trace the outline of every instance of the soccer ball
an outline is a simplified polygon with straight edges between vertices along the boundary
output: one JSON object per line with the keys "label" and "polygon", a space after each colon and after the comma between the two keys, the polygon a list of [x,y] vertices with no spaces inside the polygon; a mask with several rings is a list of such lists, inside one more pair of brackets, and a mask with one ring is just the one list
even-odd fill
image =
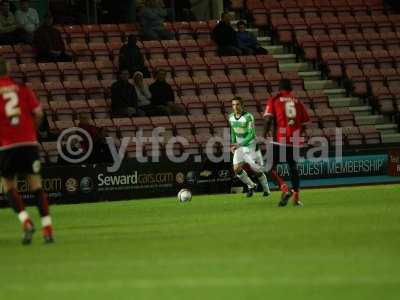
{"label": "soccer ball", "polygon": [[187,189],[181,189],[178,194],[178,200],[181,202],[187,202],[191,200],[192,196],[191,191]]}

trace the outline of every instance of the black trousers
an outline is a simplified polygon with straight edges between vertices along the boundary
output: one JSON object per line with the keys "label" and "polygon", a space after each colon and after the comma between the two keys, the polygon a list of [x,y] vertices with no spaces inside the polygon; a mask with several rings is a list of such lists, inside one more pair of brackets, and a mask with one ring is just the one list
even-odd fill
{"label": "black trousers", "polygon": [[278,163],[287,163],[289,168],[292,186],[294,191],[298,191],[300,186],[300,179],[299,172],[297,166],[297,161],[299,153],[300,153],[299,149],[289,145],[283,145],[273,144],[273,165],[272,170],[276,171],[276,167]]}

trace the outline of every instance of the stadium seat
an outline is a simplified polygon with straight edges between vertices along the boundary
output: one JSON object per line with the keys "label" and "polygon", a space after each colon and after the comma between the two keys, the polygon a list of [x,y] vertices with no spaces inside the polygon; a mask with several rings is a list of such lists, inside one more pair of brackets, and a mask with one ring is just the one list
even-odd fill
{"label": "stadium seat", "polygon": [[168,63],[169,65],[172,69],[174,76],[190,76],[191,72],[191,69],[184,58],[180,57],[181,58],[172,58],[168,59]]}
{"label": "stadium seat", "polygon": [[117,24],[100,24],[100,28],[104,34],[105,40],[107,42],[120,42],[122,41],[121,37],[121,33]]}
{"label": "stadium seat", "polygon": [[17,64],[18,60],[18,53],[14,50],[13,46],[9,45],[0,45],[0,55],[6,59],[11,63],[13,64]]}
{"label": "stadium seat", "polygon": [[94,60],[103,60],[110,59],[110,54],[108,46],[103,42],[92,42],[88,44],[89,48],[92,53]]}
{"label": "stadium seat", "polygon": [[31,45],[21,44],[14,46],[14,51],[17,53],[18,57],[18,62],[24,64],[31,63],[35,63],[36,59],[36,55]]}
{"label": "stadium seat", "polygon": [[94,118],[105,118],[109,117],[109,106],[105,99],[88,99],[87,102],[92,111]]}
{"label": "stadium seat", "polygon": [[89,48],[87,44],[83,42],[79,43],[75,42],[70,44],[70,50],[71,50],[73,54],[75,59],[78,61],[91,61],[92,59],[92,53]]}
{"label": "stadium seat", "polygon": [[198,77],[194,77],[194,81],[197,85],[198,89],[200,95],[212,95],[215,93],[214,84],[211,80],[211,78],[207,76],[196,76]]}
{"label": "stadium seat", "polygon": [[85,100],[86,98],[85,93],[85,89],[84,89],[81,81],[64,81],[63,84],[64,86],[69,100]]}
{"label": "stadium seat", "polygon": [[129,24],[119,24],[119,30],[122,35],[123,40],[127,40],[125,39],[130,35],[138,35],[138,30],[135,24],[131,23],[127,23]]}
{"label": "stadium seat", "polygon": [[80,71],[75,64],[76,63],[70,62],[58,62],[57,65],[59,70],[62,72],[63,80],[68,81],[80,80],[81,73]]}
{"label": "stadium seat", "polygon": [[67,97],[66,95],[66,91],[63,85],[60,81],[52,81],[48,82],[44,82],[44,85],[48,93],[52,100],[61,100],[66,101]]}
{"label": "stadium seat", "polygon": [[162,39],[161,44],[164,49],[164,53],[166,54],[166,57],[171,59],[174,58],[183,58],[182,54],[183,52],[179,42],[176,40],[163,40]]}
{"label": "stadium seat", "polygon": [[116,71],[117,71],[112,62],[113,61],[107,60],[96,60],[95,62],[95,66],[101,79],[109,79],[113,80],[116,79]]}
{"label": "stadium seat", "polygon": [[35,63],[23,63],[19,65],[20,70],[23,74],[26,79],[26,80],[31,82],[34,81],[42,81],[41,74],[41,72],[37,64]]}
{"label": "stadium seat", "polygon": [[45,80],[43,81],[60,80],[62,79],[61,76],[62,75],[56,63],[40,63],[39,62],[38,67],[41,72],[42,78]]}
{"label": "stadium seat", "polygon": [[105,38],[104,33],[100,25],[94,24],[89,24],[85,25],[82,25],[82,30],[86,35],[87,40],[91,43],[103,43],[105,42]]}
{"label": "stadium seat", "polygon": [[79,25],[68,25],[63,27],[63,32],[67,35],[67,39],[68,43],[85,43],[87,42],[86,38],[86,34],[83,31],[82,27]]}
{"label": "stadium seat", "polygon": [[81,74],[80,78],[83,80],[99,79],[98,78],[98,71],[93,61],[79,61],[75,63],[78,70],[79,70]]}

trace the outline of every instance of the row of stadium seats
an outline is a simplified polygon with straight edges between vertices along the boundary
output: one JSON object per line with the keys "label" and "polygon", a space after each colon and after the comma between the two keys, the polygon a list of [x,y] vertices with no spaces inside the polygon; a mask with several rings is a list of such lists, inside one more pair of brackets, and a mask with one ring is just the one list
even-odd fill
{"label": "row of stadium seats", "polygon": [[[139,39],[140,26],[136,24],[89,24],[87,25],[76,25],[56,26],[61,32],[67,43],[78,42],[96,42],[125,41],[127,36],[134,33]],[[191,39],[194,37],[200,37],[204,35],[208,35],[217,24],[219,20],[210,20],[208,21],[174,22],[165,22],[164,24],[167,30],[175,33],[180,40],[187,39]]]}
{"label": "row of stadium seats", "polygon": [[323,17],[336,16],[352,16],[375,15],[383,14],[387,11],[380,0],[359,0],[355,1],[351,0],[341,0],[337,1],[321,0],[315,1],[311,0],[285,1],[270,0],[266,1],[254,0],[249,0],[246,4],[248,10],[252,11],[256,27],[257,26],[266,26],[273,17],[310,17],[319,16]]}
{"label": "row of stadium seats", "polygon": [[[52,129],[59,131],[67,128],[73,124],[74,113],[78,113],[86,115],[89,117],[93,118],[94,122],[105,125],[101,120],[111,120],[110,116],[108,112],[107,106],[102,106],[102,100],[91,99],[86,107],[79,107],[74,109],[70,108],[57,108],[55,112],[58,120],[54,121],[55,117],[54,115],[49,115],[48,119]],[[307,125],[307,128],[312,129],[339,127],[356,126],[353,113],[347,108],[337,108],[333,109],[329,108],[321,108],[314,110],[308,109],[312,122]],[[224,106],[215,102],[216,103],[209,103],[211,109],[207,111],[207,115],[211,115],[215,114],[220,115],[231,113],[231,103],[225,103]],[[246,110],[257,116],[263,113],[263,108],[261,106],[247,105]],[[202,110],[193,114],[189,114],[188,117],[204,116],[205,111]]]}
{"label": "row of stadium seats", "polygon": [[[206,76],[186,77],[182,76],[173,78],[171,77],[167,80],[177,95],[182,96],[187,95],[191,96],[200,95],[234,93],[253,93],[277,91],[279,86],[279,82],[283,77],[291,79],[296,90],[303,90],[303,80],[296,72],[287,72],[285,73],[251,74],[247,75],[239,74],[226,76],[225,74]],[[34,89],[39,96],[47,96],[48,99],[55,100],[77,100],[88,99],[94,94],[102,95],[107,98],[113,79],[108,79],[98,80],[97,78],[81,80],[71,80],[63,81],[57,80],[56,74],[52,81],[41,82],[40,74],[36,74],[37,77],[32,77],[26,84]],[[150,84],[154,79],[145,79],[146,84]],[[73,76],[78,76],[78,73]]]}
{"label": "row of stadium seats", "polygon": [[[151,71],[159,68],[163,68],[170,71],[170,76],[174,77],[181,76],[192,76],[196,77],[200,76],[225,75],[248,75],[246,76],[269,74],[274,72],[278,72],[278,61],[270,55],[257,55],[259,56],[225,57],[214,57],[183,59],[185,58],[159,59],[154,59],[145,62]],[[108,59],[101,59],[103,60],[89,61],[54,63],[37,63],[11,64],[13,77],[22,82],[30,81],[69,80],[104,79],[114,78],[119,64]]]}
{"label": "row of stadium seats", "polygon": [[[158,58],[195,58],[213,56],[217,56],[217,48],[213,41],[209,38],[198,40],[190,39],[178,41],[176,40],[148,41],[138,42],[137,44],[143,54],[147,59]],[[77,42],[66,45],[66,51],[73,55],[74,60],[79,61],[93,61],[107,59],[115,60],[118,57],[119,51],[123,44],[119,41],[106,43],[102,42],[93,42],[88,44],[83,42]],[[0,54],[15,64],[35,62],[36,55],[31,45],[2,45],[0,48]]]}
{"label": "row of stadium seats", "polygon": [[[263,8],[267,10],[292,9],[315,9],[327,11],[331,11],[335,12],[342,9],[344,10],[361,9],[371,10],[372,9],[384,9],[383,2],[380,0],[247,0],[246,5],[247,9],[251,10]],[[242,2],[244,1],[238,0],[239,1],[233,0],[233,2]],[[235,4],[236,7],[241,4]]]}
{"label": "row of stadium seats", "polygon": [[[327,33],[313,31],[311,34],[308,32],[297,32],[295,38],[300,45],[307,48],[324,49],[324,48],[335,47],[339,49],[368,50],[398,50],[400,47],[399,42],[400,34],[400,30],[396,32],[385,32],[381,33],[371,32],[366,32],[362,33],[358,32],[350,32],[346,31],[346,35],[341,32],[333,32],[331,31]],[[292,33],[289,32],[288,36],[285,36],[286,31],[282,31],[280,38],[285,43],[292,43]]]}
{"label": "row of stadium seats", "polygon": [[[41,100],[43,106],[47,114],[52,120],[66,121],[71,121],[77,118],[78,114],[85,113],[91,118],[103,118],[110,117],[109,103],[106,99],[97,99],[66,101],[51,101]],[[302,98],[306,106],[309,110],[309,114],[315,122],[309,126],[320,127],[319,122],[321,127],[344,126],[354,125],[354,117],[348,108],[338,108],[330,109],[327,97],[321,96],[313,98]],[[189,115],[218,114],[228,114],[231,110],[231,100],[234,94],[225,94],[217,96],[213,95],[208,95],[200,98],[189,96],[179,97],[176,102],[186,109]],[[259,99],[254,99],[252,94],[237,94],[245,101],[246,110],[255,114],[263,113],[265,108],[266,94],[262,93]]]}

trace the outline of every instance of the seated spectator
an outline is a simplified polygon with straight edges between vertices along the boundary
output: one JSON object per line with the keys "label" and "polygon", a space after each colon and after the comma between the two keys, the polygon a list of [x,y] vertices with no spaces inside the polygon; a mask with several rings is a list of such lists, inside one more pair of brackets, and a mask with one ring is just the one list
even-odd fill
{"label": "seated spectator", "polygon": [[[87,164],[104,163],[108,163],[112,162],[112,156],[109,148],[105,138],[106,138],[107,134],[105,129],[94,125],[92,120],[84,114],[79,114],[79,123],[78,127],[86,131],[89,135],[92,142],[92,148],[91,152],[88,157],[83,163]],[[82,156],[86,155],[89,150],[89,142],[86,138],[81,141],[77,139],[73,139],[70,144],[68,149],[66,149],[66,145],[63,145],[63,153],[67,153],[72,150],[72,151],[77,153],[80,152]],[[61,165],[67,165],[71,163],[67,161],[61,156],[59,155],[57,163]]]}
{"label": "seated spectator", "polygon": [[36,31],[39,26],[39,16],[36,10],[35,9],[30,7],[29,5],[29,1],[27,0],[20,0],[20,7],[16,12],[15,16],[17,23],[22,28],[27,32],[31,41],[32,41],[34,32]]}
{"label": "seated spectator", "polygon": [[30,41],[29,36],[25,30],[18,24],[14,16],[10,10],[9,1],[4,1],[0,3],[0,45],[9,44],[13,45],[20,43],[27,43]]}
{"label": "seated spectator", "polygon": [[49,141],[56,140],[58,135],[57,133],[51,130],[47,115],[46,111],[45,113],[44,111],[44,115],[38,127],[38,135],[39,141]]}
{"label": "seated spectator", "polygon": [[129,81],[129,71],[123,68],[120,72],[118,80],[112,84],[111,89],[111,110],[114,115],[123,116],[127,116],[129,117],[138,115],[138,104],[136,92],[135,88]]}
{"label": "seated spectator", "polygon": [[239,47],[244,47],[250,50],[251,51],[247,54],[268,54],[268,51],[262,47],[261,46],[258,41],[256,37],[251,33],[247,31],[246,30],[246,23],[243,21],[239,21],[237,24],[238,30],[237,35],[238,43]]}
{"label": "seated spectator", "polygon": [[221,15],[221,14],[224,10],[224,1],[222,0],[190,0],[191,5],[191,9],[196,19],[200,21],[206,21],[212,19],[218,19]]}
{"label": "seated spectator", "polygon": [[150,73],[144,63],[144,59],[139,47],[137,45],[137,38],[133,35],[129,35],[128,40],[126,44],[122,46],[119,52],[119,69],[126,69],[130,72],[130,76],[133,76],[134,73],[138,71],[144,74],[146,78],[150,77]]}
{"label": "seated spectator", "polygon": [[230,23],[231,21],[231,17],[229,13],[224,12],[221,16],[221,20],[213,30],[212,33],[212,38],[217,45],[218,49],[219,55],[236,56],[245,54],[244,55],[252,53],[252,50],[246,47],[238,45],[237,33],[233,28]]}
{"label": "seated spectator", "polygon": [[65,52],[65,45],[59,30],[53,26],[53,19],[52,15],[47,15],[42,25],[38,28],[34,34],[33,42],[33,46],[37,54],[37,60],[40,62],[61,62],[72,61],[72,57]]}
{"label": "seated spectator", "polygon": [[[189,21],[193,21],[196,19],[194,15],[191,10],[191,1],[189,0],[179,0],[179,2],[175,2],[175,7],[171,7],[171,11],[174,11],[175,19],[175,21],[184,21],[188,22]],[[171,1],[164,1],[165,2],[167,6],[169,4],[167,3]]]}
{"label": "seated spectator", "polygon": [[164,26],[164,22],[167,16],[167,11],[164,6],[163,2],[159,0],[146,0],[145,5],[141,10],[139,14],[140,23],[141,23],[144,38],[148,40],[162,40],[173,39],[174,35],[166,30]]}
{"label": "seated spectator", "polygon": [[[93,143],[93,147],[92,152],[86,162],[87,163],[106,163],[112,161],[112,156],[108,146],[105,139],[107,135],[105,128],[97,127],[92,124],[92,120],[84,114],[79,114],[79,124],[78,126],[88,132],[91,138]],[[84,139],[85,143],[80,146],[85,154],[88,150],[89,146],[88,142]]]}
{"label": "seated spectator", "polygon": [[167,72],[162,69],[158,69],[155,74],[155,82],[151,84],[149,88],[152,95],[151,102],[152,106],[156,108],[157,115],[185,115],[187,111],[175,103],[175,97],[174,92],[171,86],[166,82],[166,78]]}
{"label": "seated spectator", "polygon": [[143,74],[138,71],[134,73],[133,80],[133,84],[135,88],[138,102],[138,110],[142,111],[143,113],[141,114],[148,116],[156,115],[155,109],[154,108],[151,104],[151,100],[152,96],[150,91],[148,85],[143,83]]}

